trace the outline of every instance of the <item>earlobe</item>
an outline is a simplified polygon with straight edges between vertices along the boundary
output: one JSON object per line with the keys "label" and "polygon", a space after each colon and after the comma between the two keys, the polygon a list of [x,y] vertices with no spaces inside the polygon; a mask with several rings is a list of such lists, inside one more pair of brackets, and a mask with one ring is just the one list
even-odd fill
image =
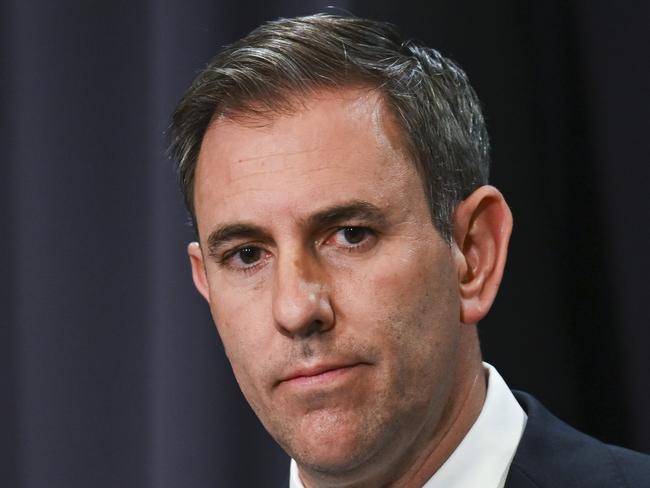
{"label": "earlobe", "polygon": [[209,302],[209,288],[204,264],[202,251],[198,242],[191,242],[187,248],[188,255],[190,259],[191,268],[193,281],[196,288],[201,295]]}
{"label": "earlobe", "polygon": [[492,305],[501,281],[505,265],[509,240],[512,228],[512,215],[502,195],[496,188],[486,185],[478,189],[457,206],[454,216],[454,239],[456,247],[456,261],[458,272],[460,303],[460,321],[467,324],[475,324],[486,315]]}

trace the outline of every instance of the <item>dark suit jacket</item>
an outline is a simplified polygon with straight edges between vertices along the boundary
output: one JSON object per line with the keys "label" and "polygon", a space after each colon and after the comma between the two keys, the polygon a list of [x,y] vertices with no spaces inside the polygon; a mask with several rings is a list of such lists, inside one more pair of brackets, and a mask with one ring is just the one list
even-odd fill
{"label": "dark suit jacket", "polygon": [[514,391],[515,396],[529,417],[521,440],[510,468],[505,488],[650,488],[650,456],[606,444],[579,432],[556,418],[535,399],[526,393]]}
{"label": "dark suit jacket", "polygon": [[[504,488],[650,488],[650,456],[631,451],[623,448],[605,444],[574,429],[555,417],[534,398],[526,393],[514,391],[515,396],[529,417],[522,437],[514,457]],[[483,488],[481,487],[452,487],[456,488]],[[283,486],[289,487],[288,479]]]}

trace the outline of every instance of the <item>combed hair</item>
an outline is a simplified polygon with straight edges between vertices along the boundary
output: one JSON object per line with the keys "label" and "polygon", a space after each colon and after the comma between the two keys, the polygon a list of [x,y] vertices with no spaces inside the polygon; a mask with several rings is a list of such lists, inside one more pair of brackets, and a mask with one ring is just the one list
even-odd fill
{"label": "combed hair", "polygon": [[429,204],[433,223],[444,238],[451,241],[453,212],[457,204],[477,188],[487,183],[489,170],[489,141],[478,99],[465,74],[458,65],[435,50],[401,38],[393,25],[366,19],[325,14],[278,20],[265,23],[240,40],[222,49],[199,74],[180,101],[173,115],[170,153],[177,162],[182,192],[197,233],[193,194],[195,168],[204,135],[211,121],[218,117],[271,117],[279,113],[291,113],[295,100],[319,90],[363,86],[378,89],[402,132],[405,149],[418,169]]}

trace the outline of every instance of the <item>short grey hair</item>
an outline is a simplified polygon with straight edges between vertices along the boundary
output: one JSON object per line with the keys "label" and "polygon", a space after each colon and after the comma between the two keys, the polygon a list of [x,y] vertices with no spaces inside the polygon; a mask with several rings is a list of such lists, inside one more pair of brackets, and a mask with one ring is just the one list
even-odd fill
{"label": "short grey hair", "polygon": [[217,117],[266,116],[293,110],[291,102],[318,89],[363,86],[378,89],[402,132],[405,149],[418,169],[429,205],[433,224],[447,241],[451,241],[454,209],[459,202],[488,181],[489,165],[489,141],[479,101],[464,72],[458,65],[435,50],[402,38],[391,24],[366,19],[325,14],[278,20],[265,23],[240,40],[223,48],[198,75],[177,106],[173,116],[170,153],[177,162],[182,192],[197,233],[194,205],[194,174],[203,138],[211,121]]}

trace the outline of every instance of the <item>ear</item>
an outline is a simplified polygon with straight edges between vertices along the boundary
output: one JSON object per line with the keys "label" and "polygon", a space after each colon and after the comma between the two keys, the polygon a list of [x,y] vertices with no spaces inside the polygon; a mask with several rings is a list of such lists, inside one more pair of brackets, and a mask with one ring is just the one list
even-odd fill
{"label": "ear", "polygon": [[466,324],[475,324],[486,315],[493,303],[503,275],[512,227],[512,215],[502,195],[496,188],[487,185],[479,188],[457,206],[454,215],[454,235],[455,259],[458,271],[460,298],[460,320]]}
{"label": "ear", "polygon": [[191,268],[193,281],[196,288],[201,295],[209,302],[209,288],[204,264],[202,251],[198,242],[191,242],[187,248],[188,255],[190,259]]}

